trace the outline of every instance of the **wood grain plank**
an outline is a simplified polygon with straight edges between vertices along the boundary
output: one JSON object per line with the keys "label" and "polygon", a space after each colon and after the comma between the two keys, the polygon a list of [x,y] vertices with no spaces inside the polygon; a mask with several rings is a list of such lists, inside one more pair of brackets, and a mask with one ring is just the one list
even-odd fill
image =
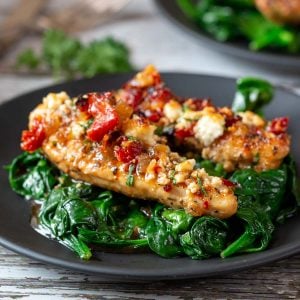
{"label": "wood grain plank", "polygon": [[17,255],[10,251],[0,247],[0,297],[15,297],[19,298],[41,296],[46,297],[55,295],[55,299],[69,298],[76,299],[108,299],[190,299],[226,299],[296,299],[300,299],[300,255],[265,266],[247,271],[220,276],[212,278],[202,279],[150,282],[142,283],[114,281],[94,275],[74,272],[48,265]]}

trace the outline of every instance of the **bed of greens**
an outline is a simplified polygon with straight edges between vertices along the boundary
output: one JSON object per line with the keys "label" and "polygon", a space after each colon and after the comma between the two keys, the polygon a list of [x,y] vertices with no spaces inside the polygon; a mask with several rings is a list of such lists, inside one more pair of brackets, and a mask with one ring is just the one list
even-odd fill
{"label": "bed of greens", "polygon": [[253,0],[230,0],[226,1],[218,0],[177,0],[178,5],[187,17],[192,20],[203,30],[217,40],[222,42],[231,41],[247,41],[250,49],[256,51],[266,49],[270,49],[288,53],[300,53],[300,39],[299,28],[286,25],[278,25],[266,19],[255,7]]}
{"label": "bed of greens", "polygon": [[[7,168],[12,189],[24,198],[34,200],[35,205],[40,205],[38,216],[38,226],[47,237],[53,238],[72,250],[81,258],[87,260],[91,258],[94,250],[121,252],[150,251],[167,258],[182,256],[188,256],[194,259],[204,259],[214,256],[228,257],[240,253],[250,253],[265,250],[271,242],[275,227],[296,214],[300,205],[300,196],[295,163],[291,157],[287,157],[279,168],[258,173],[252,169],[238,170],[230,174],[226,173],[221,165],[197,158],[197,168],[202,167],[211,175],[224,177],[236,183],[235,193],[238,198],[238,210],[235,216],[225,220],[209,216],[193,217],[181,209],[173,209],[160,204],[130,198],[83,182],[75,181],[52,165],[40,152],[30,153],[25,152],[15,158]],[[232,107],[234,111],[244,111],[249,109],[262,114],[262,107],[270,102],[273,96],[273,88],[268,82],[253,78],[242,78],[237,83],[237,91]]]}

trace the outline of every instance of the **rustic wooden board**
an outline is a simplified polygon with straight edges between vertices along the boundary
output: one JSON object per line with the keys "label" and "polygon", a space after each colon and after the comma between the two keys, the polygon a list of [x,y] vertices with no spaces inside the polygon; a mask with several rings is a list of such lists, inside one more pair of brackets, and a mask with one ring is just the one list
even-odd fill
{"label": "rustic wooden board", "polygon": [[128,283],[113,281],[93,275],[74,272],[48,265],[17,255],[10,251],[0,247],[0,297],[23,298],[37,296],[37,299],[52,297],[56,299],[70,298],[75,299],[95,299],[100,297],[106,299],[226,299],[300,299],[300,255],[266,266],[246,271],[213,278],[201,279],[136,283],[132,282]]}

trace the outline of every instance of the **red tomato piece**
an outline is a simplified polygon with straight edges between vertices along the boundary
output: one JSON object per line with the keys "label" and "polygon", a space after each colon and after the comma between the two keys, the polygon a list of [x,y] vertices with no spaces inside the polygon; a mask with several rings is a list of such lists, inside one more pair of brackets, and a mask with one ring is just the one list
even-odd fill
{"label": "red tomato piece", "polygon": [[32,152],[36,150],[42,146],[42,144],[46,137],[46,135],[43,122],[41,119],[34,119],[32,124],[32,128],[29,130],[25,130],[22,132],[21,143],[21,149],[24,151]]}
{"label": "red tomato piece", "polygon": [[163,187],[163,188],[165,192],[170,192],[172,189],[172,185],[170,184],[168,184]]}
{"label": "red tomato piece", "polygon": [[87,112],[89,107],[88,94],[83,94],[85,95],[80,95],[77,100],[76,103],[76,107],[82,112]]}
{"label": "red tomato piece", "polygon": [[153,73],[153,84],[156,85],[160,84],[161,82],[161,77],[159,73],[155,73],[154,75]]}
{"label": "red tomato piece", "polygon": [[122,142],[120,146],[116,146],[114,150],[114,153],[119,162],[127,163],[131,161],[141,154],[143,149],[142,144],[138,141],[124,141],[126,142]]}
{"label": "red tomato piece", "polygon": [[192,127],[189,128],[175,129],[175,137],[179,139],[182,139],[193,136],[194,134],[192,128]]}
{"label": "red tomato piece", "polygon": [[101,114],[97,115],[97,116],[92,124],[88,129],[87,132],[87,137],[91,140],[97,142],[101,141],[104,136],[110,132],[116,129],[116,128],[119,123],[119,118],[117,114],[114,109],[108,109],[108,108]]}
{"label": "red tomato piece", "polygon": [[173,95],[170,90],[171,89],[161,86],[160,86],[158,87],[151,88],[151,92],[150,97],[152,101],[154,101],[153,100],[166,102],[175,97]]}
{"label": "red tomato piece", "polygon": [[209,203],[206,199],[203,203],[204,210],[205,208],[207,210],[209,207]]}
{"label": "red tomato piece", "polygon": [[194,111],[200,111],[204,109],[205,107],[212,106],[211,101],[210,99],[194,98],[190,98],[184,102],[184,106],[185,105],[190,109]]}
{"label": "red tomato piece", "polygon": [[159,121],[161,117],[161,113],[157,111],[146,110],[145,113],[146,118],[152,122],[157,122]]}
{"label": "red tomato piece", "polygon": [[230,127],[232,126],[243,118],[239,117],[241,116],[235,115],[237,116],[228,117],[226,118],[225,125],[226,127]]}
{"label": "red tomato piece", "polygon": [[287,131],[288,127],[289,120],[288,117],[280,117],[272,120],[270,126],[269,124],[268,131],[269,131],[277,135],[284,133]]}
{"label": "red tomato piece", "polygon": [[113,96],[111,92],[107,92],[102,94],[98,93],[92,93],[88,94],[88,103],[89,101],[88,113],[95,118],[99,115],[101,115],[105,113],[109,110],[111,110],[113,109],[110,104],[110,100]]}
{"label": "red tomato piece", "polygon": [[122,97],[125,102],[132,107],[135,108],[139,105],[142,99],[143,94],[143,90],[138,88],[129,88],[125,90],[123,90]]}
{"label": "red tomato piece", "polygon": [[223,178],[222,177],[222,181],[225,186],[230,187],[234,187],[237,185],[235,183],[227,179]]}

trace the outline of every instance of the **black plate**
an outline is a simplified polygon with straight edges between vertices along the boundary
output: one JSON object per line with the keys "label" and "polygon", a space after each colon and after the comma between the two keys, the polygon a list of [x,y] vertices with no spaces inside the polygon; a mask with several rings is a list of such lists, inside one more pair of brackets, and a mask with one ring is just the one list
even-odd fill
{"label": "black plate", "polygon": [[[300,252],[300,218],[293,218],[277,230],[270,249],[260,253],[244,255],[226,259],[215,258],[201,261],[197,261],[186,258],[164,259],[152,254],[122,254],[98,253],[97,258],[86,262],[81,260],[69,250],[55,241],[49,240],[33,230],[29,224],[30,214],[29,203],[19,197],[10,189],[5,171],[0,167],[0,244],[20,254],[48,263],[75,270],[95,273],[124,280],[141,280],[187,278],[213,275],[245,269],[267,263]],[[0,106],[0,166],[7,164],[19,153],[19,139],[21,131],[26,127],[29,112],[35,107],[48,92],[58,92],[65,89],[72,97],[84,92],[99,90],[107,90],[119,87],[123,83],[130,78],[131,74],[104,76],[88,80],[81,80],[48,87],[20,96]],[[169,85],[180,96],[211,96],[217,105],[230,105],[235,91],[235,80],[233,79],[202,75],[166,73],[163,77]],[[298,126],[300,98],[283,90],[277,90],[275,99],[266,111],[268,117],[287,115],[291,118],[291,132],[294,142],[292,151],[298,162],[300,161],[300,153],[296,147],[300,139],[300,132]]]}
{"label": "black plate", "polygon": [[187,18],[176,3],[176,1],[162,0],[155,0],[155,3],[163,14],[169,20],[180,28],[200,41],[204,45],[212,48],[218,51],[240,58],[245,59],[269,66],[273,68],[276,67],[282,69],[293,71],[299,70],[300,66],[300,54],[284,54],[267,51],[256,52],[249,50],[247,43],[239,42],[219,42],[202,30],[192,21]]}

